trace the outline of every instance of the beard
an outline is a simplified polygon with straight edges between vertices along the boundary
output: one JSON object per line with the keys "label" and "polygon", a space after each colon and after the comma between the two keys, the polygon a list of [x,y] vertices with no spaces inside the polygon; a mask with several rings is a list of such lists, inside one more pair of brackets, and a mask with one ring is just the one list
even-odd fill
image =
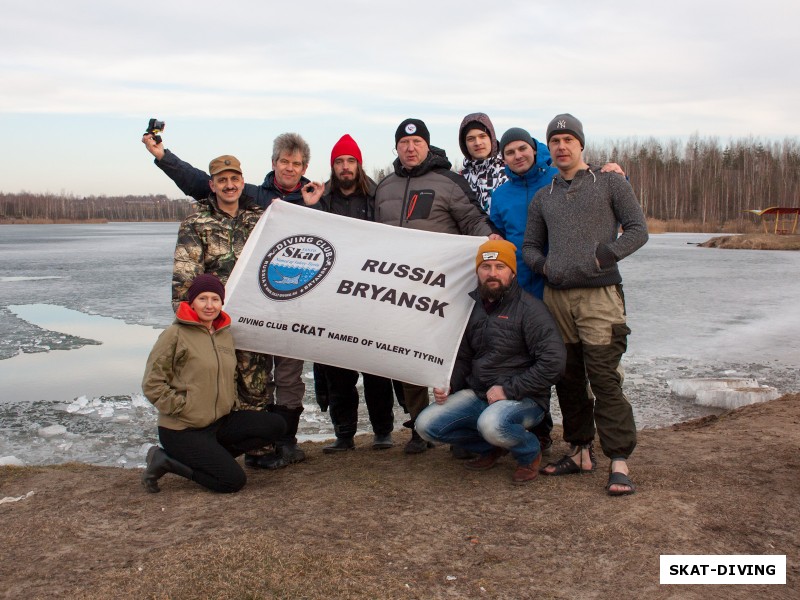
{"label": "beard", "polygon": [[[502,298],[502,297],[511,287],[510,283],[507,285],[503,285],[499,279],[493,278],[490,278],[479,284],[479,294],[482,299],[490,302],[494,302]],[[491,287],[487,284],[495,282],[501,285]]]}
{"label": "beard", "polygon": [[343,179],[338,176],[337,177],[334,173],[333,178],[338,189],[343,190],[350,191],[355,189],[357,180],[357,173],[353,172],[351,178]]}

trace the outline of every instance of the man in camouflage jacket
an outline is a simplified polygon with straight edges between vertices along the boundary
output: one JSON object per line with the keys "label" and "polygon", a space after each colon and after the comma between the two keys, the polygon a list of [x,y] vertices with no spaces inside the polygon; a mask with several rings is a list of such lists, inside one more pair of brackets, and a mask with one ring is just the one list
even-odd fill
{"label": "man in camouflage jacket", "polygon": [[[239,161],[230,155],[214,159],[209,166],[211,194],[199,204],[198,211],[185,219],[180,226],[175,250],[172,289],[173,308],[177,308],[195,277],[203,273],[212,273],[225,284],[250,234],[263,213],[263,209],[256,205],[253,198],[244,194],[244,182]],[[283,416],[281,409],[274,404],[275,386],[272,374],[277,357],[270,355],[237,350],[238,396],[243,407],[253,409],[269,409]],[[303,451],[296,447],[295,460],[285,460],[273,454],[264,456],[246,455],[245,462],[250,466],[277,468],[304,459]],[[287,443],[296,435],[298,422],[288,423],[287,440],[278,440]]]}

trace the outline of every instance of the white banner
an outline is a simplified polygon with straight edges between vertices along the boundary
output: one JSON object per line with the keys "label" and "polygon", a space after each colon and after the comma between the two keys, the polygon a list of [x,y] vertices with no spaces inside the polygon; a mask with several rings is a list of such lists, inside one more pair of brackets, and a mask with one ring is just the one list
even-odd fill
{"label": "white banner", "polygon": [[236,348],[328,364],[431,387],[448,387],[458,346],[474,302],[467,294],[476,287],[475,258],[478,248],[487,238],[426,232],[362,221],[277,201],[272,203],[253,231],[227,283],[224,309],[231,317]]}

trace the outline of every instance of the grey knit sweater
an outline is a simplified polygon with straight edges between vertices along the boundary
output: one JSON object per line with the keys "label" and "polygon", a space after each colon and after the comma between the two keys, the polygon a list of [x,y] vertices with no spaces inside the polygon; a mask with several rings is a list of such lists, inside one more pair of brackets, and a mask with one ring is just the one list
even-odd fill
{"label": "grey knit sweater", "polygon": [[[617,284],[623,281],[616,263],[645,244],[648,238],[646,222],[641,208],[629,183],[618,174],[596,172],[590,167],[577,173],[570,185],[559,175],[555,176],[550,185],[539,190],[530,204],[523,246],[523,260],[536,272],[545,276],[547,285],[556,289],[600,287]],[[624,231],[618,235],[620,225]]]}

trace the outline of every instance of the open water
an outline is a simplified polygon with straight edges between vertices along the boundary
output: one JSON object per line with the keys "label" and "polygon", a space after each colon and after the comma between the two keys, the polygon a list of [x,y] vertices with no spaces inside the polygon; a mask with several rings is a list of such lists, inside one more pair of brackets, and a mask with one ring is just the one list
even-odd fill
{"label": "open water", "polygon": [[[79,461],[107,465],[140,466],[145,448],[156,441],[155,411],[141,394],[140,383],[146,357],[160,330],[171,323],[170,280],[177,223],[117,223],[108,225],[0,225],[0,329],[0,457],[14,456],[28,465]],[[695,245],[711,236],[704,234],[653,235],[645,247],[621,263],[631,334],[625,359],[625,391],[634,406],[638,427],[659,427],[716,411],[670,395],[668,380],[681,378],[742,375],[787,392],[800,391],[800,312],[796,307],[800,292],[800,252],[703,249]],[[307,397],[300,432],[305,439],[322,439],[333,436],[328,415],[320,412],[314,401],[310,364],[306,367]],[[359,431],[370,431],[363,413]],[[398,407],[395,427],[404,419]]]}

